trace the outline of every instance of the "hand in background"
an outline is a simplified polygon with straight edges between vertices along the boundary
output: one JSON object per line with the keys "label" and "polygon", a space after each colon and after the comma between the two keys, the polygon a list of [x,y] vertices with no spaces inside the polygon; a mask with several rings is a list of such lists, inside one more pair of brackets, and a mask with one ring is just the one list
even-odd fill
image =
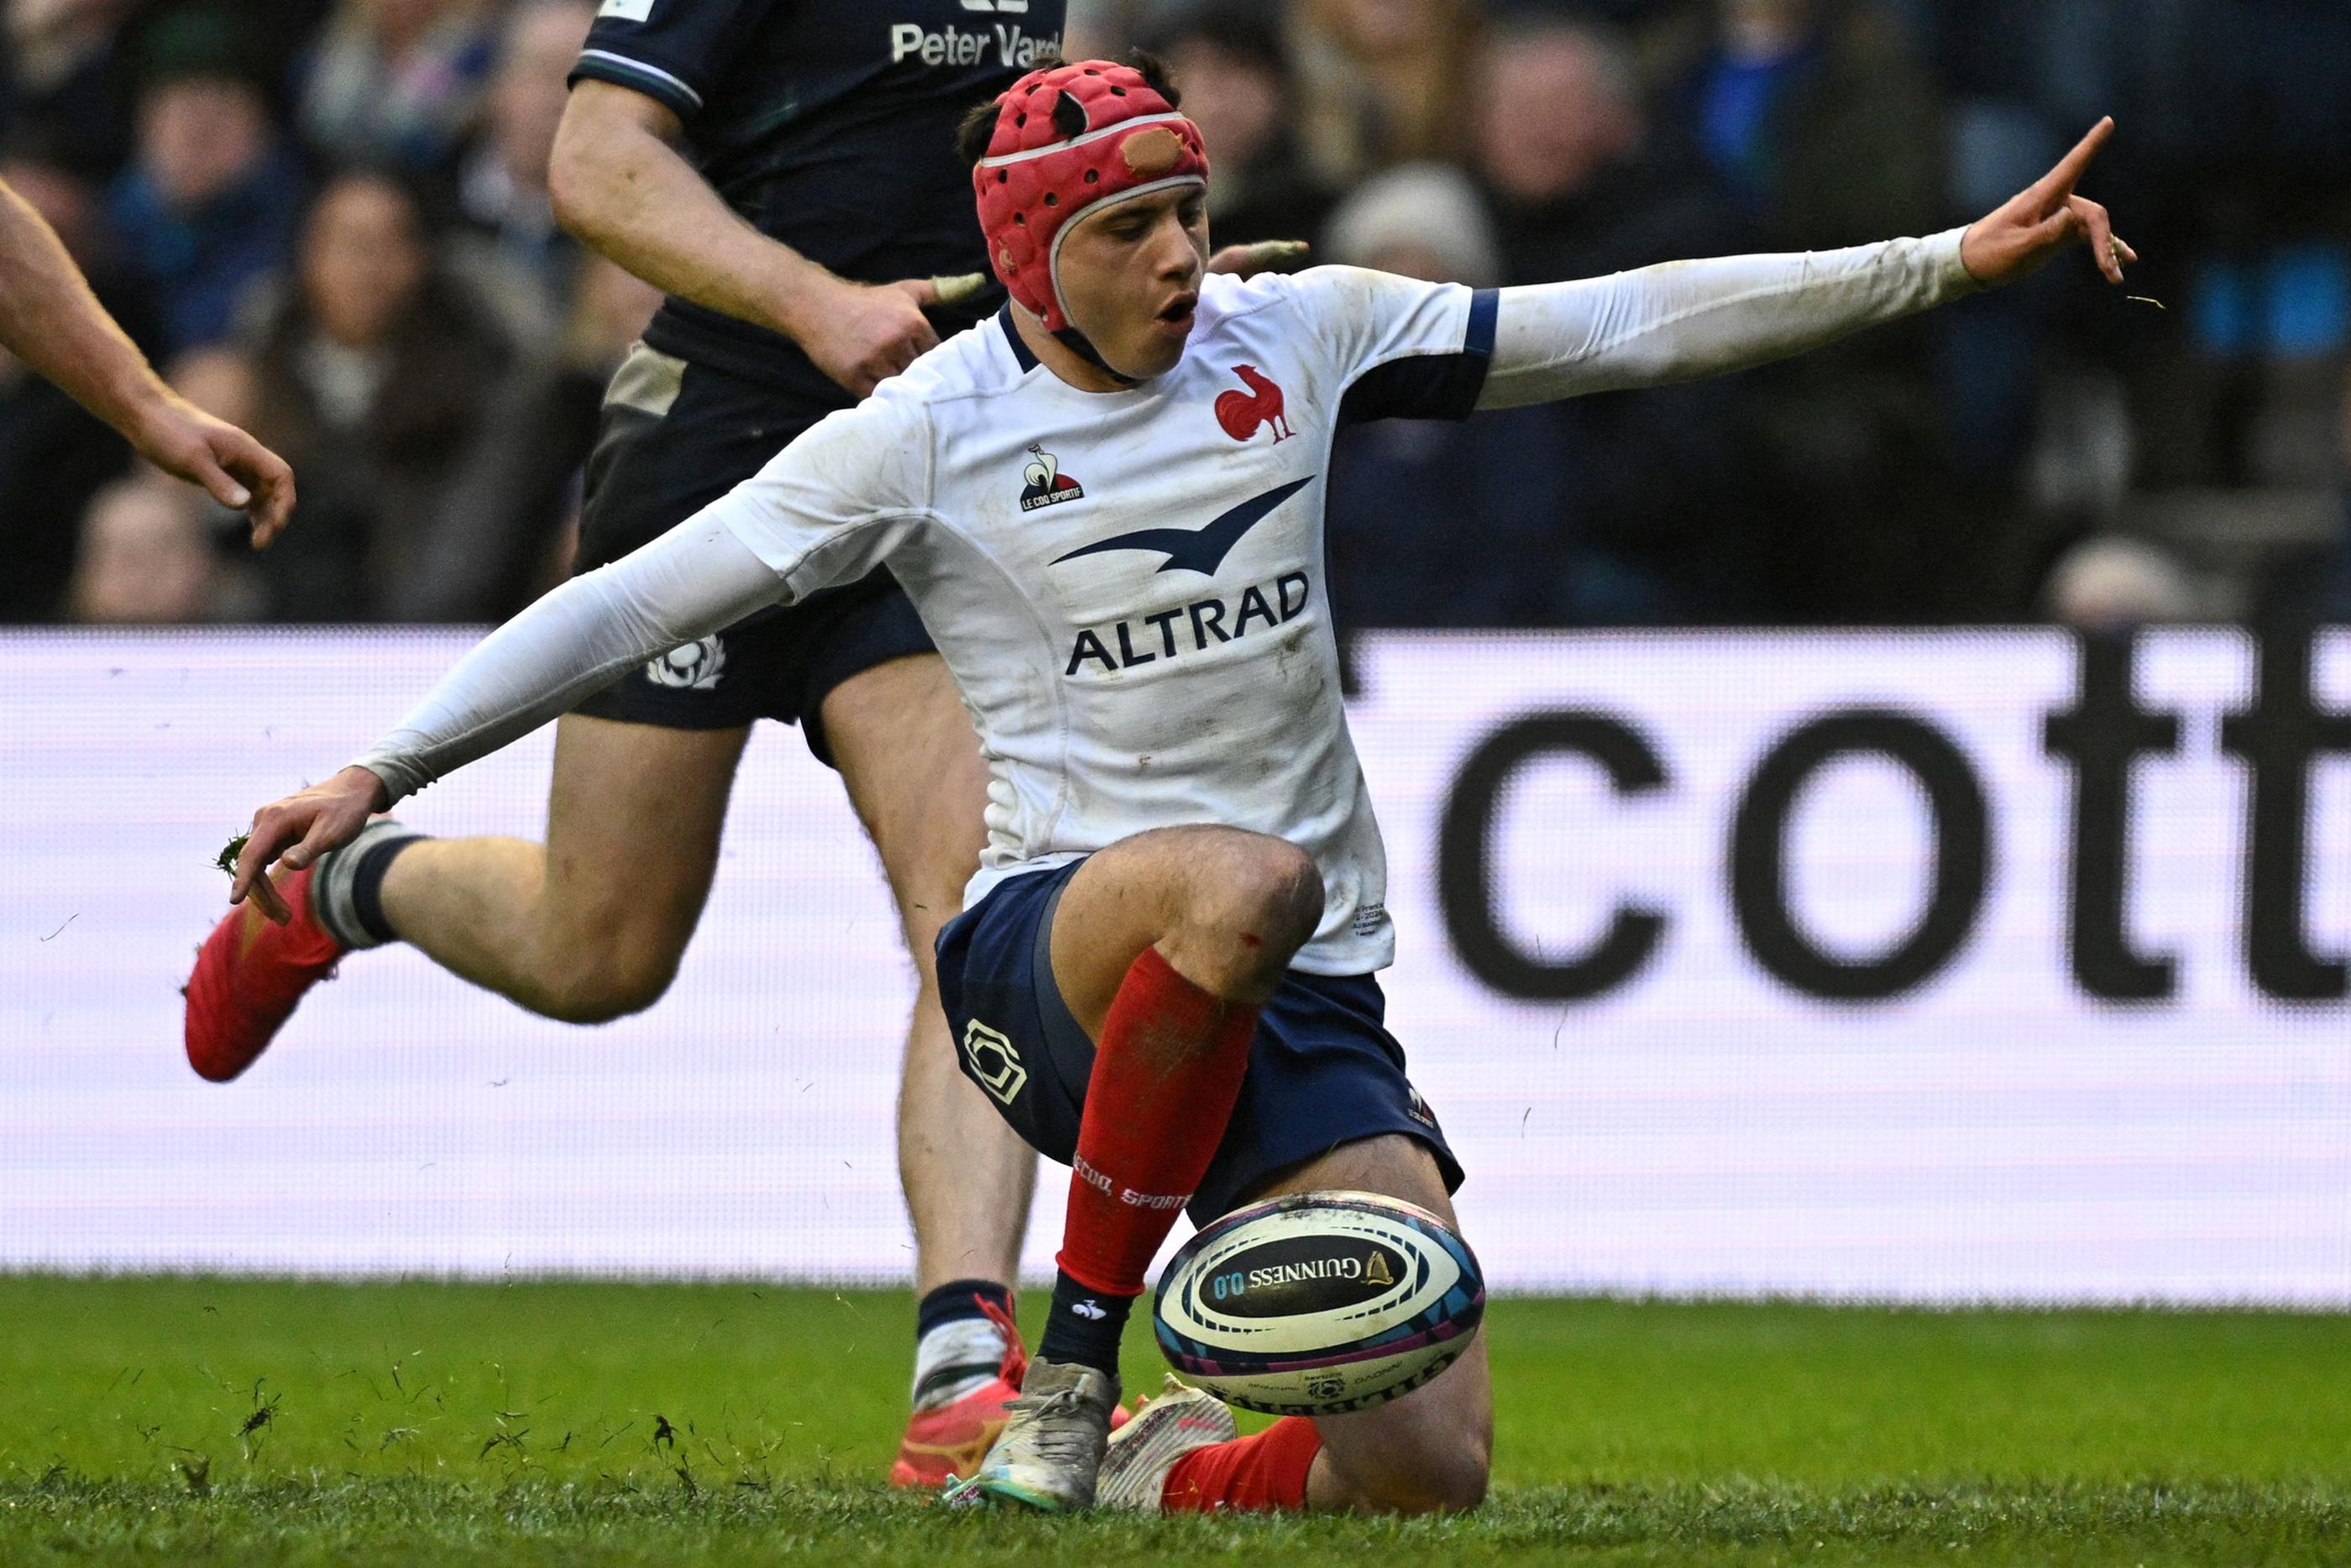
{"label": "hand in background", "polygon": [[252,543],[255,548],[266,548],[285,527],[297,500],[289,465],[242,429],[209,415],[174,394],[165,393],[144,413],[126,425],[124,432],[144,458],[167,472],[204,490],[222,504],[248,514]]}
{"label": "hand in background", "polygon": [[1207,271],[1246,278],[1263,273],[1287,271],[1305,256],[1311,246],[1302,240],[1273,240],[1220,248],[1208,259]]}

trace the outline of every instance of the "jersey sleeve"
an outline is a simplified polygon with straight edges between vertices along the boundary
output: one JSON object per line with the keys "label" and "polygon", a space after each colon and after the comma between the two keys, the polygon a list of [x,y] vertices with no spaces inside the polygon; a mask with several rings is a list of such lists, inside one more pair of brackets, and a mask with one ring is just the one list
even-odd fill
{"label": "jersey sleeve", "polygon": [[612,563],[573,578],[545,595],[475,647],[391,732],[355,762],[382,779],[391,800],[400,800],[456,767],[496,750],[576,705],[633,664],[726,627],[776,600],[778,585],[766,565],[716,522],[694,518]]}
{"label": "jersey sleeve", "polygon": [[1495,339],[1498,293],[1454,284],[1434,284],[1364,268],[1322,265],[1289,279],[1311,335],[1336,358],[1338,377],[1346,389],[1339,413],[1343,423],[1389,418],[1461,420],[1474,410],[1482,389]]}
{"label": "jersey sleeve", "polygon": [[893,397],[888,385],[859,406],[830,414],[701,514],[726,527],[782,580],[789,601],[864,576],[876,567],[930,514],[932,428],[927,409],[916,397]]}
{"label": "jersey sleeve", "polygon": [[747,36],[775,9],[778,0],[603,0],[568,80],[599,79],[629,88],[660,102],[689,124],[699,112],[716,82],[740,50]]}
{"label": "jersey sleeve", "polygon": [[1980,288],[1963,263],[1964,228],[1927,238],[1900,239],[1826,253],[1740,256],[1672,263],[1601,278],[1515,287],[1502,291],[1497,342],[1480,407],[1506,408],[1628,388],[1662,385],[1745,369],[1825,345],[1842,337],[1965,296]]}

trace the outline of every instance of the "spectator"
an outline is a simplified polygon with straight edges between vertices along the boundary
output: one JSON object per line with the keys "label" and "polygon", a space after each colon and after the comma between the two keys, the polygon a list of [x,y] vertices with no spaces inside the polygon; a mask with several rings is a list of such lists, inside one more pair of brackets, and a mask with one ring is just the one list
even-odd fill
{"label": "spectator", "polygon": [[201,515],[202,498],[193,492],[172,484],[150,472],[107,486],[92,502],[84,519],[70,600],[71,618],[88,624],[178,624],[212,619],[216,602],[217,558]]}
{"label": "spectator", "polygon": [[1184,95],[1183,109],[1200,126],[1216,163],[1208,201],[1211,234],[1219,245],[1312,236],[1332,206],[1332,197],[1308,171],[1295,137],[1296,102],[1288,57],[1276,13],[1247,0],[1204,0],[1178,14],[1150,47],[1165,60]]}
{"label": "spectator", "polygon": [[1449,164],[1418,163],[1400,166],[1361,184],[1332,216],[1322,248],[1333,263],[1365,266],[1428,281],[1455,281],[1478,288],[1499,287],[1504,271],[1493,219],[1472,182]]}
{"label": "spectator", "polygon": [[339,161],[399,166],[416,171],[441,169],[473,126],[495,63],[496,47],[482,0],[344,0],[329,21],[306,72],[298,119],[307,141]]}
{"label": "spectator", "polygon": [[1476,168],[1499,214],[1506,282],[1520,284],[1599,275],[1658,262],[1734,252],[1742,239],[1729,206],[1701,171],[1653,140],[1632,64],[1618,36],[1597,24],[1542,19],[1513,25],[1490,40],[1479,61],[1474,154]]}
{"label": "spectator", "polygon": [[225,337],[246,290],[285,264],[300,205],[300,180],[293,158],[277,138],[249,52],[233,22],[217,14],[188,11],[169,17],[151,31],[141,50],[135,161],[112,188],[108,208],[127,255],[156,295],[162,317],[162,347],[173,353]]}
{"label": "spectator", "polygon": [[7,47],[0,58],[0,101],[5,101],[16,122],[11,130],[31,130],[49,139],[62,166],[79,179],[102,182],[115,176],[131,149],[119,43],[131,0],[5,0],[0,28]]}
{"label": "spectator", "polygon": [[[1064,41],[1081,56],[1147,42],[1171,60],[1217,157],[1210,218],[1220,243],[1315,236],[1321,253],[1421,275],[1536,283],[1722,251],[1822,247],[1933,228],[2002,200],[2101,111],[2125,126],[2096,182],[2149,252],[2135,289],[2170,307],[2093,306],[2074,270],[1727,383],[1580,400],[1490,450],[1447,425],[1373,426],[1343,435],[1364,514],[1408,559],[1407,514],[1439,472],[1465,476],[1523,570],[1447,605],[1353,598],[1356,618],[1580,621],[1705,617],[1824,621],[2031,614],[2049,583],[2043,566],[2085,520],[2040,479],[2095,472],[2119,487],[2270,486],[2307,495],[2329,482],[2323,425],[2351,331],[2351,6],[2335,0],[1073,0]],[[530,592],[559,533],[609,346],[639,304],[625,278],[589,266],[551,220],[544,171],[573,51],[598,0],[0,0],[0,171],[48,217],[109,308],[193,400],[303,429],[317,479],[281,561],[223,552],[220,603],[311,616],[486,617]],[[12,551],[0,621],[66,613],[78,520],[132,461],[123,444],[42,380],[0,357],[0,538]],[[285,83],[324,167],[399,167],[454,224],[396,326],[366,328],[287,276],[305,199],[303,150],[272,122]],[[2351,607],[2351,548],[2276,571],[2280,600]],[[404,275],[415,247],[399,242],[392,263],[343,267],[346,276]],[[1432,161],[1466,167],[1477,191],[1466,197]],[[2120,557],[2091,552],[2082,568],[2099,583]],[[2129,514],[2103,489],[2090,519]],[[535,350],[509,371],[502,340]],[[2264,602],[2244,584],[2216,603]]]}
{"label": "spectator", "polygon": [[1304,0],[1295,12],[1301,123],[1307,155],[1318,178],[1337,185],[1389,164],[1420,159],[1453,160],[1466,149],[1469,70],[1479,40],[1479,16],[1476,0]]}
{"label": "spectator", "polygon": [[[1330,546],[1333,604],[1347,630],[1388,627],[1501,627],[1541,624],[1559,619],[1556,566],[1568,553],[1559,497],[1570,482],[1558,406],[1543,406],[1484,415],[1468,421],[1386,420],[1343,426],[1332,462]],[[1365,182],[1333,213],[1322,249],[1328,261],[1482,287],[1497,285],[1499,266],[1491,218],[1468,178],[1449,166],[1425,163],[1401,166]]]}
{"label": "spectator", "polygon": [[1690,115],[1709,168],[1758,215],[1774,242],[1794,248],[1824,248],[1931,231],[1946,212],[1941,115],[1933,86],[1912,60],[1892,19],[1871,0],[1722,0],[1719,41],[1692,85]]}
{"label": "spectator", "polygon": [[[1655,138],[1632,64],[1619,36],[1598,22],[1538,18],[1517,21],[1490,38],[1478,63],[1477,171],[1497,210],[1505,282],[1525,284],[1603,275],[1640,266],[1750,248],[1729,204],[1694,161]],[[1578,400],[1558,408],[1556,442],[1565,450],[1554,535],[1575,543],[1546,577],[1550,618],[1577,625],[1768,616],[1756,557],[1766,534],[1750,492],[1746,382],[1737,379]]]}
{"label": "spectator", "polygon": [[466,227],[456,252],[460,269],[498,315],[510,338],[522,344],[551,340],[559,333],[580,249],[558,225],[548,187],[549,159],[568,94],[566,79],[596,11],[592,0],[522,0],[507,19],[481,134],[459,161],[456,181],[457,205]]}
{"label": "spectator", "polygon": [[583,262],[561,356],[510,377],[484,410],[482,431],[436,514],[432,533],[414,553],[415,566],[397,585],[387,607],[388,618],[407,621],[501,621],[569,573],[580,472],[590,453],[607,382],[661,302],[660,291],[591,252]]}
{"label": "spectator", "polygon": [[2351,383],[2341,389],[2336,410],[2337,432],[2332,450],[2335,462],[2334,538],[2317,562],[2303,564],[2305,569],[2293,572],[2287,582],[2272,583],[2268,597],[2288,615],[2299,610],[2302,618],[2336,624],[2351,624]]}
{"label": "spectator", "polygon": [[[165,367],[165,379],[176,393],[204,412],[242,428],[251,429],[259,412],[259,389],[254,365],[244,350],[227,343],[193,350]],[[214,606],[216,618],[227,620],[265,620],[270,618],[259,571],[260,557],[242,549],[227,549],[217,578]],[[199,499],[195,507],[219,547],[235,540],[240,521],[235,514]],[[302,493],[299,509],[307,515],[309,495],[307,486]]]}
{"label": "spectator", "polygon": [[169,364],[165,379],[176,392],[208,414],[241,427],[253,423],[258,412],[258,393],[248,356],[233,345],[217,345],[190,352]]}
{"label": "spectator", "polygon": [[2184,622],[2213,618],[2220,607],[2211,589],[2199,582],[2171,553],[2148,541],[2104,534],[2085,540],[2067,552],[2052,569],[2043,589],[2043,608],[2052,620],[2078,630],[2102,634],[2123,634],[2147,624]]}
{"label": "spectator", "polygon": [[252,358],[257,399],[253,429],[293,463],[305,483],[300,523],[256,563],[271,619],[312,621],[371,618],[416,565],[412,553],[482,430],[482,417],[510,357],[484,311],[437,266],[423,205],[406,187],[381,173],[354,172],[334,179],[321,192],[304,223],[293,287],[264,324]]}
{"label": "spectator", "polygon": [[[1970,387],[1937,384],[1938,338],[1966,341],[1982,317],[1907,322],[1749,378],[1760,460],[1750,493],[1771,514],[1772,554],[1762,564],[1768,599],[1792,620],[2012,616],[2024,606],[2007,563],[2020,554],[1992,471],[1961,483],[1950,410]],[[1912,62],[1899,29],[1878,0],[1719,0],[1717,37],[1687,88],[1686,108],[1709,170],[1738,196],[1760,245],[1785,250],[1826,248],[1940,229],[1948,217],[1941,115],[1934,88]],[[2031,395],[1986,355],[1964,356],[1970,373],[2013,400]],[[1987,302],[1994,311],[2018,313],[2021,295]],[[1988,452],[1997,443],[1980,434],[1971,443]],[[1980,412],[1970,428],[1988,429],[1991,421]]]}

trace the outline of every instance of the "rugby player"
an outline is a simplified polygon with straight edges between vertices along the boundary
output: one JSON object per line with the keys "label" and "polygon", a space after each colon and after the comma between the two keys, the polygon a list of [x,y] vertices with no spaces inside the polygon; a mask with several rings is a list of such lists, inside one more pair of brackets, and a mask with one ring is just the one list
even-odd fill
{"label": "rugby player", "polygon": [[1179,1389],[1111,1437],[1120,1330],[1179,1208],[1201,1220],[1279,1192],[1340,1188],[1384,1192],[1447,1217],[1460,1170],[1385,1028],[1375,972],[1393,958],[1381,842],[1345,723],[1323,575],[1322,501],[1332,431],[1352,419],[1448,416],[1740,369],[2017,277],[2084,241],[2116,283],[2133,254],[2074,185],[2113,129],[2104,121],[2043,181],[1967,230],[1823,254],[1680,263],[1598,280],[1479,292],[1336,266],[1245,283],[1206,274],[1206,151],[1156,68],[1096,61],[1037,70],[970,121],[965,142],[990,256],[1011,302],[778,454],[758,474],[657,542],[550,595],[482,643],[380,744],[329,781],[259,811],[231,896],[274,904],[266,868],[280,857],[298,873],[395,800],[525,732],[656,649],[890,564],[932,630],[977,724],[989,767],[988,840],[961,913],[938,938],[940,992],[969,1074],[1034,1147],[1073,1166],[1051,1312],[1010,1419],[968,1490],[1039,1507],[1458,1509],[1479,1501],[1489,1475],[1491,1396],[1482,1343],[1431,1384],[1387,1406],[1238,1437],[1224,1407]]}
{"label": "rugby player", "polygon": [[[652,1006],[673,979],[712,884],[730,784],[754,720],[798,722],[814,756],[836,769],[879,854],[919,981],[905,1039],[898,1125],[900,1173],[916,1242],[917,1345],[909,1428],[891,1479],[914,1486],[969,1468],[997,1432],[1022,1366],[1010,1296],[1034,1177],[1034,1158],[959,1075],[936,998],[933,946],[979,850],[987,776],[968,720],[919,619],[886,571],[796,603],[768,608],[663,652],[583,701],[559,722],[546,844],[502,838],[434,842],[390,820],[286,890],[296,919],[281,932],[234,915],[213,931],[187,990],[186,1051],[201,1075],[232,1079],[261,1054],[304,993],[350,951],[403,939],[462,976],[547,1016],[592,1024]],[[559,217],[573,234],[671,296],[610,385],[589,473],[577,569],[587,572],[656,536],[753,473],[776,449],[938,342],[931,317],[956,328],[984,317],[994,301],[941,302],[983,279],[982,249],[953,143],[958,119],[1058,47],[1065,0],[909,0],[883,15],[817,0],[604,0],[579,56],[549,171]],[[1277,243],[1224,252],[1211,265],[1235,273],[1287,260],[1302,246]]]}
{"label": "rugby player", "polygon": [[[931,939],[954,911],[981,840],[985,776],[969,722],[918,618],[884,571],[831,592],[684,639],[583,701],[559,722],[545,844],[502,838],[434,841],[390,820],[284,889],[297,918],[283,929],[233,916],[207,941],[187,989],[186,1053],[204,1077],[233,1079],[263,1052],[306,991],[351,951],[404,939],[459,975],[550,1018],[596,1023],[652,1006],[674,977],[712,883],[730,785],[754,721],[799,722],[812,753],[836,769],[879,854],[918,973],[904,1050],[898,1148],[923,1293],[911,1423],[893,1479],[932,1485],[994,1437],[1019,1367],[1008,1314],[1035,1160],[956,1072],[935,993]],[[589,472],[577,570],[590,571],[663,533],[751,474],[783,443],[935,345],[938,332],[981,319],[993,301],[942,309],[935,278],[980,272],[982,249],[952,143],[956,122],[1059,44],[1064,0],[1007,0],[994,10],[953,0],[906,0],[883,11],[817,0],[604,0],[578,55],[549,172],[559,219],[584,242],[671,296],[610,384]]]}
{"label": "rugby player", "polygon": [[175,477],[203,488],[223,505],[247,513],[253,545],[265,548],[286,525],[296,501],[294,480],[287,463],[245,431],[193,408],[165,384],[100,304],[49,224],[14,190],[0,182],[0,349],[13,354],[124,437],[147,461]]}

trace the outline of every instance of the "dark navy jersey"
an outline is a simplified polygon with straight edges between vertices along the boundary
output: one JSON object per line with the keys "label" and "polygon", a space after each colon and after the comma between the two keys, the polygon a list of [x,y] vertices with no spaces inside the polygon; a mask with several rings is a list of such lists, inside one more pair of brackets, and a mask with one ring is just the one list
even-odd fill
{"label": "dark navy jersey", "polygon": [[[604,0],[572,74],[643,92],[676,113],[701,172],[734,210],[764,233],[845,278],[870,283],[987,271],[967,170],[953,147],[961,116],[1059,47],[1066,0]],[[825,409],[853,401],[785,337],[677,298],[669,299],[645,334],[653,348],[768,384]],[[943,337],[979,319],[996,302],[985,297],[963,310],[931,313]]]}

